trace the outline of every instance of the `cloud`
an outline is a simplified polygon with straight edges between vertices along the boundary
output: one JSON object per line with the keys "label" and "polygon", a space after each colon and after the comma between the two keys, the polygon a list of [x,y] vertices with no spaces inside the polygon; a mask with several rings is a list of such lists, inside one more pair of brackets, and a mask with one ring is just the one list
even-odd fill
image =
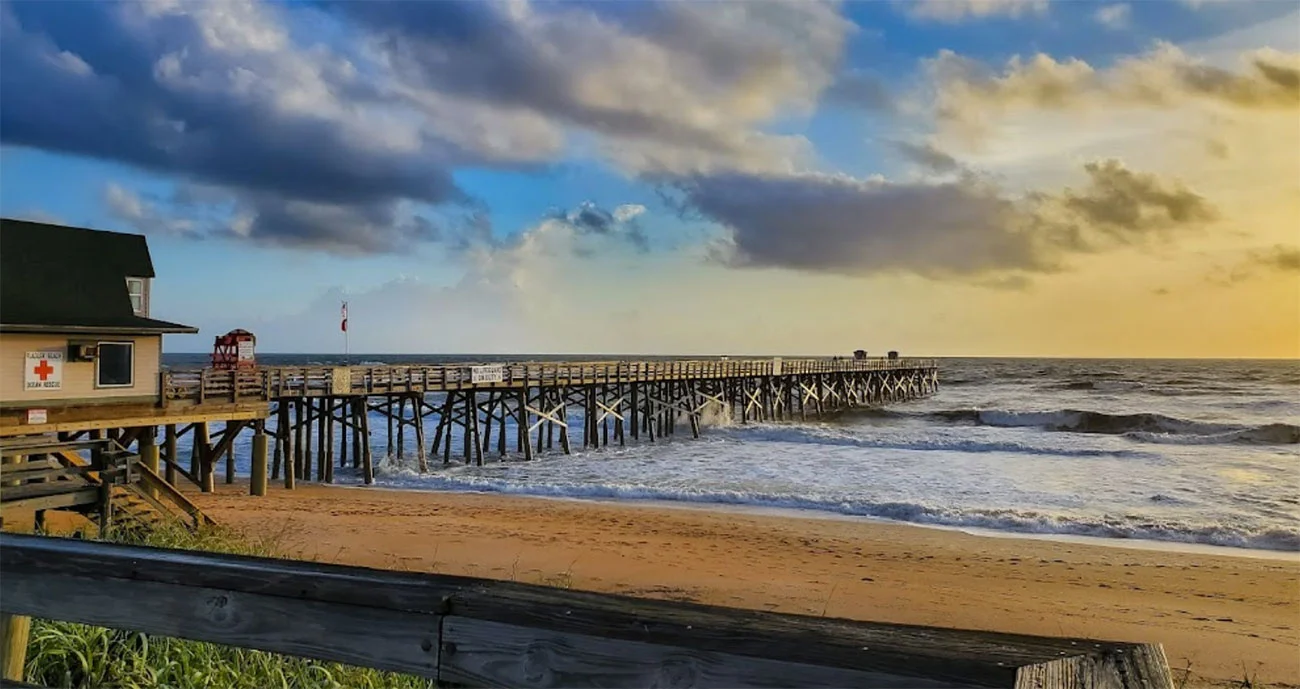
{"label": "cloud", "polygon": [[636,204],[623,204],[616,207],[613,212],[614,219],[618,222],[628,222],[645,213],[647,209],[644,205]]}
{"label": "cloud", "polygon": [[6,217],[28,220],[34,222],[53,224],[68,224],[61,216],[39,209],[28,209],[15,212],[11,214],[7,213]]}
{"label": "cloud", "polygon": [[[303,217],[302,207],[325,204],[372,217],[408,198],[436,204],[465,199],[452,179],[448,163],[466,154],[457,144],[422,130],[417,122],[363,100],[347,100],[344,96],[365,83],[350,60],[320,48],[302,49],[292,44],[276,7],[249,2],[214,5],[121,4],[58,6],[34,3],[7,3],[0,7],[4,70],[0,72],[0,135],[6,143],[121,162],[138,168],[221,187],[274,214]],[[265,222],[258,226],[267,233],[287,229],[287,240],[304,246],[350,244],[353,249],[401,248],[365,235],[364,225],[341,237],[332,226]],[[118,188],[109,200],[123,217],[158,226]]]}
{"label": "cloud", "polygon": [[1289,273],[1300,273],[1300,247],[1289,247],[1281,245],[1277,245],[1265,251],[1255,252],[1251,254],[1251,262],[1268,269]]}
{"label": "cloud", "polygon": [[526,111],[558,126],[578,128],[599,135],[603,153],[632,172],[679,173],[715,168],[766,169],[785,165],[801,151],[801,138],[765,134],[755,126],[790,111],[809,110],[837,67],[842,47],[853,26],[830,4],[797,1],[754,3],[655,3],[628,8],[472,2],[402,3],[341,3],[331,6],[368,31],[372,48],[382,54],[404,84],[496,108]]}
{"label": "cloud", "polygon": [[1187,226],[1204,224],[1218,219],[1219,212],[1207,199],[1176,182],[1166,182],[1152,174],[1133,172],[1114,159],[1084,164],[1084,168],[1089,177],[1089,185],[1080,191],[1067,189],[1058,196],[1059,203],[1076,217],[1081,224],[1124,242],[1130,242],[1141,236]]}
{"label": "cloud", "polygon": [[912,0],[906,3],[909,15],[918,19],[952,23],[958,22],[968,18],[979,19],[1000,16],[1015,18],[1024,16],[1045,14],[1048,9],[1048,0]]}
{"label": "cloud", "polygon": [[[776,171],[811,161],[811,146],[803,136],[767,133],[762,126],[792,113],[810,112],[839,68],[844,40],[855,29],[834,4],[803,2],[689,4],[672,2],[632,6],[468,2],[288,4],[237,0],[216,5],[159,1],[148,3],[0,3],[0,139],[3,143],[116,162],[225,194],[225,217],[203,217],[201,233],[352,254],[408,251],[437,234],[410,213],[413,205],[480,210],[454,179],[462,168],[530,169],[554,163],[577,149],[596,152],[633,175],[693,174],[718,170]],[[119,194],[114,207],[134,222],[159,227],[146,208]]]}
{"label": "cloud", "polygon": [[841,73],[825,91],[823,97],[826,102],[855,108],[871,112],[888,112],[894,109],[893,97],[880,79],[873,75],[859,70]]}
{"label": "cloud", "polygon": [[917,143],[905,141],[891,141],[890,144],[905,158],[932,172],[941,173],[953,172],[962,168],[961,164],[951,155],[941,150],[929,142]]}
{"label": "cloud", "polygon": [[[640,251],[648,251],[649,241],[636,219],[646,211],[645,207],[637,204],[624,204],[616,207],[611,211],[588,200],[567,211],[557,211],[550,214],[546,220],[567,227],[573,238],[592,237],[624,241]],[[590,254],[590,248],[574,244],[571,249],[580,254]],[[534,232],[544,227],[554,233],[556,228],[551,228],[545,224],[529,231]],[[514,242],[527,237],[528,231],[517,237]]]}
{"label": "cloud", "polygon": [[1067,256],[1170,237],[1171,232],[1201,227],[1218,216],[1210,202],[1179,184],[1129,170],[1116,161],[1104,161],[1084,166],[1088,182],[1082,188],[1029,194],[1017,199],[984,177],[969,172],[952,181],[904,183],[821,174],[756,176],[740,174],[699,177],[677,184],[683,205],[723,225],[730,233],[714,247],[713,258],[735,267],[772,267],[850,275],[906,271],[938,279],[976,279],[986,285],[1019,288],[1026,284],[1015,274],[1052,272],[1062,269]]}
{"label": "cloud", "polygon": [[194,227],[194,223],[186,219],[171,217],[133,192],[111,182],[104,189],[103,200],[110,216],[127,224],[143,233],[195,237],[199,236]]}
{"label": "cloud", "polygon": [[936,108],[941,124],[959,129],[969,136],[978,136],[995,119],[1016,111],[1071,111],[1118,106],[1163,109],[1199,104],[1238,110],[1300,111],[1300,54],[1264,49],[1243,54],[1241,70],[1233,71],[1194,60],[1173,45],[1162,43],[1146,54],[1118,61],[1115,65],[1101,71],[1081,59],[1058,60],[1041,52],[1028,58],[1012,57],[1000,73],[950,51],[942,51],[926,65],[937,91]]}
{"label": "cloud", "polygon": [[247,240],[260,245],[294,249],[311,249],[345,256],[401,252],[415,245],[442,239],[442,228],[429,218],[411,211],[409,203],[335,203],[301,200],[266,192],[231,190],[218,186],[182,184],[168,197],[144,197],[111,182],[105,189],[103,198],[108,214],[145,234],[162,234],[196,239],[211,238]]}
{"label": "cloud", "polygon": [[1105,5],[1097,9],[1093,16],[1096,22],[1110,29],[1119,30],[1129,28],[1131,16],[1131,6],[1126,3]]}

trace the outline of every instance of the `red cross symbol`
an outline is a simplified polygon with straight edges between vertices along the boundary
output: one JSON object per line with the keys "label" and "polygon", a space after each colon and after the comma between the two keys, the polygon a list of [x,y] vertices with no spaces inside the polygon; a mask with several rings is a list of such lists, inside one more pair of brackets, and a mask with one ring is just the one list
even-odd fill
{"label": "red cross symbol", "polygon": [[39,364],[33,368],[33,372],[39,376],[41,381],[46,381],[47,379],[55,370],[48,362],[46,359],[41,359]]}

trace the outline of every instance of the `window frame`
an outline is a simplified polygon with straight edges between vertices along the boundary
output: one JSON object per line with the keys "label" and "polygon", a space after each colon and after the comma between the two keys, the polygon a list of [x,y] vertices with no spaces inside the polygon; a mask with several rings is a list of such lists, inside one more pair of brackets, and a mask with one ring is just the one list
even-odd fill
{"label": "window frame", "polygon": [[[132,341],[111,340],[97,342],[97,354],[95,360],[95,389],[117,389],[134,387],[135,381],[135,349],[136,343]],[[99,354],[105,345],[123,345],[129,348],[130,355],[129,360],[130,382],[123,384],[103,384],[101,378],[101,366],[102,358]]]}
{"label": "window frame", "polygon": [[[132,301],[133,313],[139,316],[146,316],[148,312],[148,303],[147,299],[148,295],[147,282],[145,278],[127,276],[126,281],[129,297]],[[139,292],[132,291],[133,285],[139,285]],[[136,308],[135,301],[136,296],[139,298],[139,308]]]}

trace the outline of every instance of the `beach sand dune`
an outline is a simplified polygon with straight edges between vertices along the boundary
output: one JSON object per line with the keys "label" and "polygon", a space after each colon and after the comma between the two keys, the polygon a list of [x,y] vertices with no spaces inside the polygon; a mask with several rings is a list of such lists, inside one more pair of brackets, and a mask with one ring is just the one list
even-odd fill
{"label": "beach sand dune", "polygon": [[278,534],[290,552],[308,559],[385,568],[475,576],[745,608],[858,619],[1048,635],[1163,643],[1178,680],[1189,666],[1193,683],[1241,681],[1245,676],[1274,685],[1300,685],[1300,561],[1110,547],[1033,539],[992,537],[887,523],[487,495],[434,493],[363,488],[307,486],[254,499],[238,484],[196,498],[219,521],[257,534]]}

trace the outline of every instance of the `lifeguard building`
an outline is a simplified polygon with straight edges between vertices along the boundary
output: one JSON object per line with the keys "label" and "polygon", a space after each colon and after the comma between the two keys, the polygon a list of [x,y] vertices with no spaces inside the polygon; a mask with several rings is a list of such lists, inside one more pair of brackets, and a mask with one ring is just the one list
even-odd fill
{"label": "lifeguard building", "polygon": [[[166,427],[169,448],[167,474],[173,481],[177,472],[176,437],[209,421],[246,421],[266,418],[267,404],[239,404],[232,400],[181,399],[169,393],[170,379],[160,362],[164,335],[199,332],[196,327],[154,318],[151,312],[155,273],[145,236],[5,218],[0,220],[0,440],[5,464],[0,501],[8,508],[20,503],[37,510],[95,504],[107,512],[108,501],[94,497],[98,477],[133,486],[145,473],[157,479],[159,453],[155,438],[160,427]],[[212,447],[204,437],[201,461],[211,463]],[[162,489],[153,485],[144,496],[154,500]],[[144,470],[133,464],[143,456]]]}

